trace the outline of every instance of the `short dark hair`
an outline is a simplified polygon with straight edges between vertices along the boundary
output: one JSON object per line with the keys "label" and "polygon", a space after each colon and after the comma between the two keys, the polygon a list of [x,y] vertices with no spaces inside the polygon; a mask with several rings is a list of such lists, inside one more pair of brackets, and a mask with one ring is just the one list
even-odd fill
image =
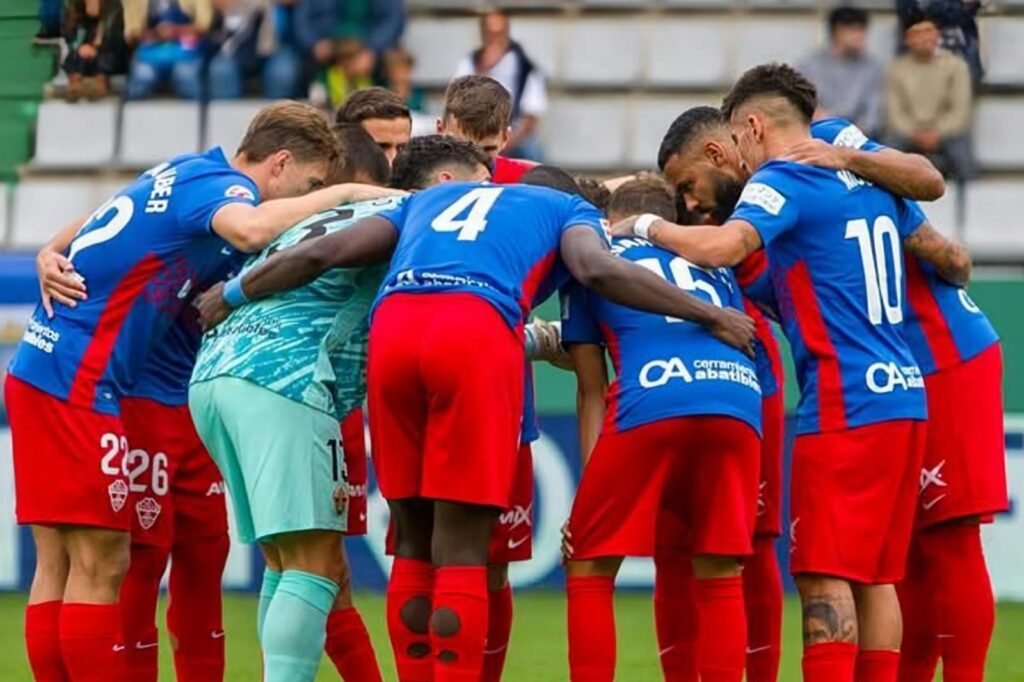
{"label": "short dark hair", "polygon": [[810,123],[817,107],[817,94],[814,85],[806,78],[788,64],[773,62],[756,66],[746,71],[723,100],[722,111],[727,120],[737,109],[750,100],[762,96],[771,96],[783,98],[797,111],[805,122]]}
{"label": "short dark hair", "polygon": [[508,91],[496,80],[487,76],[477,75],[466,75],[453,80],[446,89],[443,119],[446,123],[450,117],[455,119],[463,133],[476,138],[488,137],[502,133],[510,124],[512,105],[511,97]]}
{"label": "short dark hair", "polygon": [[833,33],[838,26],[852,26],[867,27],[869,22],[869,16],[867,12],[861,8],[846,6],[840,6],[831,10],[828,15],[827,22],[829,33]]}
{"label": "short dark hair", "polygon": [[366,120],[373,119],[384,119],[388,120],[402,118],[411,119],[411,114],[407,104],[395,93],[382,87],[371,87],[353,92],[336,112],[335,123],[361,123]]}
{"label": "short dark hair", "polygon": [[645,174],[621,184],[611,195],[607,209],[608,215],[627,216],[651,213],[671,222],[676,222],[677,215],[674,192],[664,180],[652,174]]}
{"label": "short dark hair", "polygon": [[526,172],[520,179],[521,184],[547,187],[556,190],[585,198],[582,190],[574,178],[566,171],[556,166],[550,165],[538,165]]}
{"label": "short dark hair", "polygon": [[582,196],[590,203],[603,212],[607,209],[608,202],[611,195],[610,191],[603,181],[593,177],[587,176],[576,176],[575,179],[582,193]]}
{"label": "short dark hair", "polygon": [[472,143],[437,134],[412,138],[395,159],[391,169],[391,186],[400,189],[421,189],[427,185],[431,176],[440,166],[449,164],[461,166],[467,169],[473,169],[479,166],[489,167],[489,157]]}
{"label": "short dark hair", "polygon": [[932,8],[930,5],[927,9],[923,9],[916,7],[902,17],[900,23],[900,30],[904,33],[912,27],[918,24],[926,22],[931,22],[937,27],[941,25],[939,17],[941,10]]}
{"label": "short dark hair", "polygon": [[672,123],[662,140],[657,159],[658,169],[664,171],[669,159],[674,155],[681,153],[684,148],[701,133],[714,127],[723,126],[726,121],[721,110],[708,106],[697,106],[689,109],[678,116]]}
{"label": "short dark hair", "polygon": [[351,182],[361,174],[376,184],[387,185],[390,179],[391,170],[386,156],[370,135],[357,123],[342,123],[335,126],[334,130],[341,147],[341,161],[339,165],[339,176],[337,182]]}

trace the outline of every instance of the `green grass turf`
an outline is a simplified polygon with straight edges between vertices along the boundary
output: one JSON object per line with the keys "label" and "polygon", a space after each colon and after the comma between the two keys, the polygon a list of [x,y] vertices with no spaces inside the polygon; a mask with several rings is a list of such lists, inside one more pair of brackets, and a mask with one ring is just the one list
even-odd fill
{"label": "green grass turf", "polygon": [[[564,682],[567,678],[564,596],[557,592],[535,592],[517,596],[515,626],[505,678],[511,682]],[[660,681],[656,658],[650,600],[647,593],[627,592],[617,596],[618,651],[618,679],[630,682]],[[253,596],[228,594],[225,599],[225,625],[227,633],[227,681],[232,682],[251,682],[259,679],[259,658],[254,625],[256,602]],[[1024,604],[999,604],[996,630],[990,652],[986,682],[1024,682]],[[0,595],[0,679],[4,682],[30,682],[21,633],[21,623],[24,594]],[[382,596],[364,594],[357,597],[357,602],[370,629],[388,681],[395,679],[386,637]],[[791,598],[786,604],[781,681],[786,682],[799,680],[800,642],[797,603]],[[161,644],[161,682],[174,680],[168,643],[164,637]],[[317,681],[337,680],[338,676],[325,658]]]}

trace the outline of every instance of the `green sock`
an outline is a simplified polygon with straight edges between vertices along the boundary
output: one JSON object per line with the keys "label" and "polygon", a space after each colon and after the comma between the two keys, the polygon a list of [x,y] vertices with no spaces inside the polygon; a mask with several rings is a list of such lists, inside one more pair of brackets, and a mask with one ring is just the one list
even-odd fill
{"label": "green sock", "polygon": [[326,622],[339,589],[337,584],[325,578],[301,571],[286,570],[282,575],[267,612],[263,630],[262,644],[265,664],[265,682],[312,682],[319,666],[326,637]]}
{"label": "green sock", "polygon": [[262,636],[268,608],[281,580],[281,572],[274,571],[269,568],[265,568],[259,597],[257,619],[257,631],[258,641],[262,643],[263,636]]}

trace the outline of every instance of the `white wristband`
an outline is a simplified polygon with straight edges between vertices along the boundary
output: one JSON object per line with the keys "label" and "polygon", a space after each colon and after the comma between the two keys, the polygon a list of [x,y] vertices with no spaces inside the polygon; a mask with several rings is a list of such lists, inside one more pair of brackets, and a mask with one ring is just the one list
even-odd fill
{"label": "white wristband", "polygon": [[635,235],[644,239],[649,240],[649,232],[650,228],[654,222],[661,219],[660,216],[648,213],[647,214],[643,214],[637,218],[633,228],[633,231]]}

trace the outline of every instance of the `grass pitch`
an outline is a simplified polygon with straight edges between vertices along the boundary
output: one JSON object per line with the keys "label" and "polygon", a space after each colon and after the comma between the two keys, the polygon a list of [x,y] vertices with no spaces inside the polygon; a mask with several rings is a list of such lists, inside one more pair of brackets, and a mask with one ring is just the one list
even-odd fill
{"label": "grass pitch", "polygon": [[[510,682],[564,682],[568,679],[567,666],[564,595],[559,592],[531,592],[517,596],[515,624],[505,678]],[[624,592],[617,596],[618,654],[618,679],[627,682],[655,682],[661,679],[656,658],[656,647],[650,597],[648,593]],[[228,594],[225,598],[225,628],[227,632],[227,682],[256,682],[259,678],[259,652],[255,636],[256,598],[248,595]],[[996,629],[990,652],[986,682],[1024,682],[1024,604],[999,604]],[[22,614],[25,598],[22,594],[0,595],[0,680],[7,682],[32,682],[25,657],[22,633]],[[387,681],[396,680],[385,630],[383,597],[364,593],[357,597],[357,602],[371,632]],[[780,681],[799,681],[800,642],[798,603],[790,597],[786,604],[783,640],[783,657]],[[173,682],[174,676],[169,646],[165,636],[161,643],[161,682]],[[317,682],[340,679],[325,658]]]}

